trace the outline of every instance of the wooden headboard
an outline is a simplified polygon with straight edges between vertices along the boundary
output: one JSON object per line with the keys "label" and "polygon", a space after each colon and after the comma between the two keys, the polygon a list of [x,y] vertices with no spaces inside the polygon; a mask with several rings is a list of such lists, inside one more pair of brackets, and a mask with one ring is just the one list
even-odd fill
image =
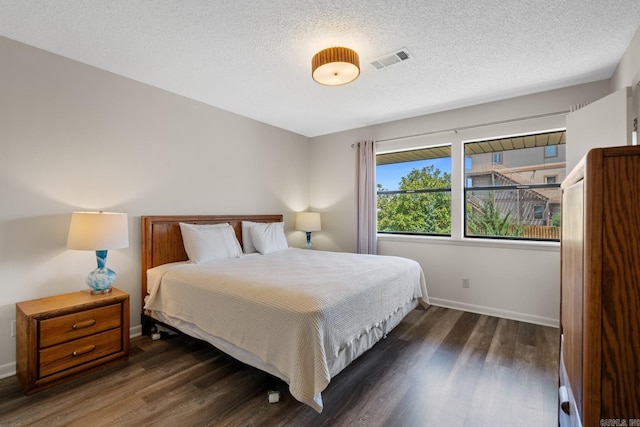
{"label": "wooden headboard", "polygon": [[141,248],[142,252],[141,263],[141,289],[142,305],[147,294],[147,270],[156,266],[168,263],[188,260],[183,244],[179,223],[203,224],[228,223],[234,228],[238,241],[242,246],[242,221],[263,222],[282,222],[284,217],[280,214],[270,215],[201,215],[151,216],[142,216],[142,237]]}

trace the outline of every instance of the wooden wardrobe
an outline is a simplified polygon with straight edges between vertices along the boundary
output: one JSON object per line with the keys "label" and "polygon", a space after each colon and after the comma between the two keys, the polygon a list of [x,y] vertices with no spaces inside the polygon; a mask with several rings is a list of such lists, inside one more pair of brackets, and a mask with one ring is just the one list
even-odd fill
{"label": "wooden wardrobe", "polygon": [[561,300],[560,327],[561,341],[559,383],[559,421],[562,426],[640,425],[640,147],[627,146],[592,149],[563,182],[561,258]]}

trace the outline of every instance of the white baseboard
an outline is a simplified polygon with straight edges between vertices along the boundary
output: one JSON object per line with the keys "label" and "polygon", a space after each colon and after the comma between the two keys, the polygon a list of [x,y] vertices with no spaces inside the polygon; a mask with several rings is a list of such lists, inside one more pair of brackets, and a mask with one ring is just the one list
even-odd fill
{"label": "white baseboard", "polygon": [[130,328],[130,338],[132,338],[137,337],[142,335],[142,327],[143,326],[139,325]]}
{"label": "white baseboard", "polygon": [[16,364],[17,363],[14,362],[3,365],[0,365],[0,379],[12,376],[16,374]]}
{"label": "white baseboard", "polygon": [[[16,374],[16,363],[12,362],[4,365],[0,365],[0,379],[12,376]],[[142,330],[142,326],[138,325],[130,328],[130,338],[141,336]]]}
{"label": "white baseboard", "polygon": [[503,318],[535,324],[557,328],[559,327],[559,319],[550,318],[505,310],[454,301],[444,299],[429,297],[429,300],[432,305],[480,314]]}

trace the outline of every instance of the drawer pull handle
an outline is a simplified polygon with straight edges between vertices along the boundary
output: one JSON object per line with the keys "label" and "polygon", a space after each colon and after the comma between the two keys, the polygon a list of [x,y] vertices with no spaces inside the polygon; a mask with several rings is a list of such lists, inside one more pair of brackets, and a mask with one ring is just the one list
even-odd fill
{"label": "drawer pull handle", "polygon": [[95,350],[97,346],[93,345],[88,345],[72,352],[72,356],[74,357],[86,354]]}
{"label": "drawer pull handle", "polygon": [[96,320],[94,319],[91,319],[83,321],[77,323],[72,326],[72,329],[75,330],[90,327],[96,324]]}

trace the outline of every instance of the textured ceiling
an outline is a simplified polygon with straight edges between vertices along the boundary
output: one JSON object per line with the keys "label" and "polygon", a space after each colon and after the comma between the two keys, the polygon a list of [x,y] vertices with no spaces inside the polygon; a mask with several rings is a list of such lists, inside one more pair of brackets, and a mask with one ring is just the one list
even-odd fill
{"label": "textured ceiling", "polygon": [[[640,0],[370,0],[364,1],[342,0],[157,0],[0,0],[0,35],[167,90],[251,118],[307,136],[315,136],[515,96],[609,78],[640,24]],[[311,79],[310,60],[318,50],[337,45],[349,46],[361,55],[361,75],[354,83],[338,87],[320,86]],[[405,47],[414,58],[377,71],[369,62]]]}

